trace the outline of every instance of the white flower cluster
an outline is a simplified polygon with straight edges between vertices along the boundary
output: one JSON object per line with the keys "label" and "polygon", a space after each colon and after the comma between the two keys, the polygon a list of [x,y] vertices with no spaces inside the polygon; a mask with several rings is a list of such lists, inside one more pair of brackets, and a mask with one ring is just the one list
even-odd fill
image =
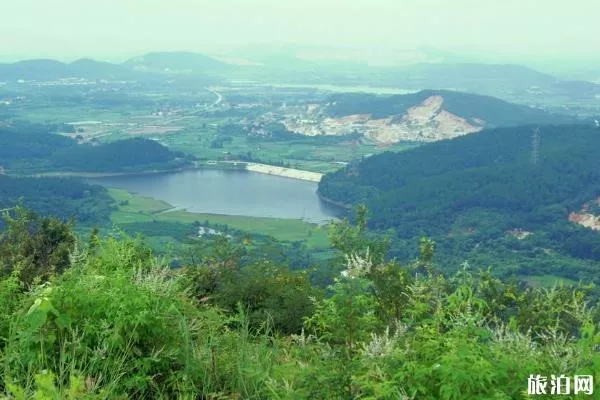
{"label": "white flower cluster", "polygon": [[346,255],[347,269],[341,273],[345,277],[353,278],[362,277],[366,275],[372,271],[373,265],[369,253],[368,248],[364,256],[360,256],[356,254]]}
{"label": "white flower cluster", "polygon": [[532,339],[530,330],[525,334],[521,333],[510,328],[507,325],[503,324],[491,329],[492,339],[495,342],[503,345],[508,348],[513,348],[517,349],[524,354],[528,354],[537,349],[537,345]]}
{"label": "white flower cluster", "polygon": [[167,295],[177,292],[176,281],[170,277],[171,271],[167,266],[154,266],[149,270],[145,270],[141,268],[136,269],[132,279],[134,284],[156,293],[161,293]]}
{"label": "white flower cluster", "polygon": [[572,344],[575,338],[567,335],[559,331],[558,327],[554,327],[550,328],[546,328],[543,332],[538,333],[538,337],[544,342],[549,344],[549,353],[551,358],[557,362],[557,366],[561,368],[562,371],[567,371],[573,361],[579,357],[580,349]]}
{"label": "white flower cluster", "polygon": [[383,334],[379,335],[375,333],[371,333],[371,341],[363,344],[362,349],[363,355],[372,358],[384,357],[392,353],[392,352],[398,343],[400,339],[406,332],[408,328],[405,324],[397,321],[393,334],[390,331],[389,325]]}
{"label": "white flower cluster", "polygon": [[79,247],[79,243],[80,242],[76,241],[73,250],[70,252],[69,256],[70,264],[71,266],[80,265],[84,264],[87,259],[87,253],[85,250],[81,250]]}
{"label": "white flower cluster", "polygon": [[315,341],[316,337],[315,336],[310,334],[308,335],[305,334],[304,328],[302,328],[300,335],[298,335],[292,334],[291,337],[292,341],[301,347],[304,347],[309,344]]}

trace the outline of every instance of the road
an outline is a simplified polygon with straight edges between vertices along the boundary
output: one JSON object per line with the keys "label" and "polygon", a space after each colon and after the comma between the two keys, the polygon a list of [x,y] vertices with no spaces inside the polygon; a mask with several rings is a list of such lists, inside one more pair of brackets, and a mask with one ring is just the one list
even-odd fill
{"label": "road", "polygon": [[223,100],[223,96],[218,92],[215,90],[211,88],[206,88],[206,90],[216,95],[217,96],[217,100],[214,103],[207,107],[207,109],[215,107],[220,104]]}

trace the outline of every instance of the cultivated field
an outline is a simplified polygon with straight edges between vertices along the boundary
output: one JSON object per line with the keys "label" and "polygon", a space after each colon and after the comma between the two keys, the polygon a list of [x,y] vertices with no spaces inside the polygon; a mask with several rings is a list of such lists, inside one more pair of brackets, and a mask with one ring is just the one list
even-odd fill
{"label": "cultivated field", "polygon": [[111,217],[114,224],[118,226],[121,224],[158,221],[192,224],[196,222],[202,223],[207,221],[211,224],[226,225],[233,229],[245,232],[277,237],[280,241],[305,241],[309,248],[328,248],[328,231],[327,226],[320,226],[299,220],[222,215],[211,214],[193,213],[183,210],[174,210],[172,206],[165,202],[134,195],[124,190],[118,189],[109,189],[109,193],[118,202],[118,210],[114,211]]}

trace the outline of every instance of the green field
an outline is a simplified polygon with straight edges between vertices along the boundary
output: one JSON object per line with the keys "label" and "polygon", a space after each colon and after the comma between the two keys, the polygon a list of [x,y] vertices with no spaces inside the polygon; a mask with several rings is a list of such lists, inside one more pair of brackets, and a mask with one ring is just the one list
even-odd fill
{"label": "green field", "polygon": [[53,106],[50,105],[46,106],[26,108],[20,110],[16,110],[22,118],[32,122],[43,123],[65,123],[81,121],[92,121],[115,122],[119,122],[125,118],[129,117],[134,113],[141,113],[133,109],[116,111],[112,110],[87,107],[77,107]]}
{"label": "green field", "polygon": [[[205,112],[202,107],[193,107],[192,103],[205,104],[214,102],[214,94],[204,90],[193,93],[185,93],[162,88],[156,93],[150,93],[144,90],[129,92],[126,98],[115,95],[115,104],[98,102],[93,97],[85,96],[86,101],[80,103],[70,100],[52,101],[48,98],[40,97],[14,107],[11,112],[23,119],[38,123],[66,123],[86,121],[97,121],[101,123],[77,125],[77,134],[87,141],[97,140],[104,143],[139,136],[150,138],[172,149],[197,157],[202,160],[248,160],[266,164],[283,165],[298,169],[322,173],[330,173],[342,168],[345,163],[366,156],[388,150],[401,151],[415,146],[412,144],[400,143],[390,147],[381,147],[363,138],[359,144],[354,138],[334,140],[313,138],[292,138],[280,139],[249,137],[243,133],[223,133],[222,127],[239,124],[245,119],[269,111],[268,107],[240,112]],[[261,96],[251,91],[249,95],[257,105],[262,104]],[[171,104],[162,115],[164,104]],[[295,99],[295,93],[290,98]]]}
{"label": "green field", "polygon": [[402,151],[415,147],[414,144],[399,143],[386,148],[380,147],[373,143],[363,143],[359,145],[350,142],[328,143],[312,143],[300,140],[267,140],[259,142],[254,142],[245,137],[234,136],[230,142],[224,143],[222,148],[211,148],[210,143],[219,136],[215,129],[207,128],[189,128],[180,132],[164,135],[158,138],[159,142],[167,147],[193,155],[203,159],[215,160],[224,159],[239,160],[241,156],[251,155],[255,161],[268,164],[286,164],[293,168],[322,173],[328,173],[333,172],[343,167],[344,163],[372,154],[388,151]]}
{"label": "green field", "polygon": [[136,196],[123,189],[114,189],[108,189],[109,193],[119,205],[119,212],[127,214],[129,213],[133,214],[137,213],[148,214],[148,215],[157,213],[174,208],[169,204],[160,200],[156,200],[152,198]]}
{"label": "green field", "polygon": [[118,209],[111,214],[112,222],[117,226],[122,224],[159,221],[185,224],[202,223],[206,221],[211,225],[215,224],[226,225],[233,229],[249,233],[272,236],[281,241],[305,241],[309,248],[328,248],[328,237],[327,226],[321,226],[303,221],[290,219],[266,218],[224,215],[193,213],[183,210],[168,211],[174,207],[165,202],[149,198],[137,196],[120,189],[109,189],[110,195],[117,201]]}
{"label": "green field", "polygon": [[[388,148],[384,148],[368,141],[358,144],[351,140],[332,143],[300,139],[282,140],[258,140],[242,136],[233,136],[220,147],[213,147],[213,142],[220,137],[219,127],[237,122],[239,117],[218,117],[193,115],[166,117],[151,116],[151,109],[127,107],[117,110],[88,107],[62,107],[58,105],[40,105],[27,108],[14,110],[23,118],[37,123],[64,123],[80,121],[101,121],[101,124],[78,126],[84,131],[80,133],[84,138],[95,138],[103,142],[109,142],[139,136],[151,138],[176,151],[180,151],[205,160],[239,160],[250,155],[254,162],[279,165],[285,164],[293,168],[322,173],[334,172],[350,161],[387,150],[400,151],[413,147],[413,144],[399,143]],[[167,128],[182,128],[178,131],[162,133],[133,133],[147,126],[155,126]]]}

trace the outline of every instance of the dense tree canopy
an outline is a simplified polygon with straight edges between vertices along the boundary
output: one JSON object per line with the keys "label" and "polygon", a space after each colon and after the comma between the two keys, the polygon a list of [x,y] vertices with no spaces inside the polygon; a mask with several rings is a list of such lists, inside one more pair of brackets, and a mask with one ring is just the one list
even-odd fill
{"label": "dense tree canopy", "polygon": [[24,173],[58,171],[112,172],[170,168],[185,165],[182,154],[172,152],[168,149],[155,141],[139,138],[128,139],[99,145],[85,144],[79,145],[74,139],[54,133],[59,128],[55,126],[18,123],[13,126],[6,128],[0,126],[0,164],[8,171],[12,173]]}
{"label": "dense tree canopy", "polygon": [[58,151],[54,154],[53,163],[60,169],[83,171],[123,171],[142,168],[159,168],[171,165],[176,166],[177,155],[155,141],[139,138],[134,138],[93,146],[86,145],[80,146],[74,151]]}
{"label": "dense tree canopy", "polygon": [[[522,260],[543,259],[548,267],[546,272],[579,279],[597,279],[597,268],[591,263],[549,256],[548,249],[576,259],[598,260],[599,235],[568,221],[569,213],[580,210],[585,203],[600,197],[600,173],[596,149],[600,141],[600,130],[586,126],[547,126],[541,128],[538,161],[533,163],[533,127],[500,128],[428,145],[405,152],[376,155],[323,178],[319,187],[320,195],[335,201],[353,204],[365,203],[373,213],[370,226],[378,230],[393,229],[399,240],[395,246],[396,254],[405,257],[410,255],[403,244],[421,236],[432,236],[440,243],[439,251],[448,264],[457,264],[467,259],[479,262],[491,262],[512,272],[527,272],[530,268],[540,269],[524,261],[518,271],[509,265]],[[530,236],[520,240],[509,233],[519,231],[532,232]],[[566,261],[573,269],[560,267]]]}
{"label": "dense tree canopy", "polygon": [[104,224],[108,221],[114,201],[108,194],[105,188],[86,184],[78,180],[62,178],[20,178],[5,176],[0,176],[0,209],[11,208],[16,206],[20,203],[44,216],[56,216],[62,219],[74,219],[83,224]]}

